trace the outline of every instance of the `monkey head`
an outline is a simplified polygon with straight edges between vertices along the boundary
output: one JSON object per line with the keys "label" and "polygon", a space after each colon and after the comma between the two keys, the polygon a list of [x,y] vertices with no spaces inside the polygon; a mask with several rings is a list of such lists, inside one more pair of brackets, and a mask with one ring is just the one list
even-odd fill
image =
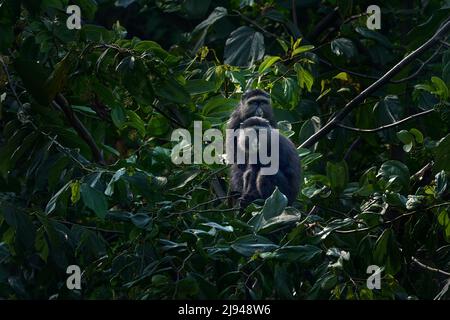
{"label": "monkey head", "polygon": [[[273,129],[269,121],[262,117],[254,116],[247,119],[241,123],[239,129],[240,129],[238,137],[238,146],[240,150],[246,153],[255,154],[258,152],[260,145],[260,140],[261,138],[265,139],[263,143],[267,145],[269,139],[272,134],[276,134],[271,130]],[[261,136],[264,135],[264,138]]]}
{"label": "monkey head", "polygon": [[243,94],[239,105],[237,110],[239,119],[241,123],[247,119],[253,117],[260,117],[268,120],[271,125],[275,127],[275,122],[269,94],[263,90],[257,89],[253,89],[255,90],[250,90]]}

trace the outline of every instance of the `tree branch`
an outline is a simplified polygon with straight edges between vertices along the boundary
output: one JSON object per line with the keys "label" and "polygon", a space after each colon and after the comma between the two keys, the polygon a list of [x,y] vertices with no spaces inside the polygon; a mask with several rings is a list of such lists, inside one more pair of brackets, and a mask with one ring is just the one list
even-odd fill
{"label": "tree branch", "polygon": [[362,140],[360,136],[358,136],[355,140],[350,146],[346,152],[343,158],[344,161],[348,161],[353,150],[358,146],[359,146]]}
{"label": "tree branch", "polygon": [[291,5],[292,15],[293,23],[298,29],[298,22],[297,18],[296,5],[295,0],[291,0]]}
{"label": "tree branch", "polygon": [[401,120],[394,122],[390,124],[371,129],[357,128],[344,125],[345,124],[338,123],[337,126],[344,129],[363,133],[370,133],[377,132],[388,129],[394,127],[411,120],[415,118],[420,117],[426,115],[435,111],[434,109],[430,109],[410,116]]}
{"label": "tree branch", "polygon": [[235,13],[244,20],[248,22],[253,25],[268,36],[273,38],[277,38],[277,35],[267,30],[260,25],[258,23],[247,17],[237,10],[233,10],[234,14]]}
{"label": "tree branch", "polygon": [[330,12],[317,24],[315,29],[311,31],[307,37],[311,42],[318,37],[321,33],[335,22],[338,17],[338,7],[336,7]]}
{"label": "tree branch", "polygon": [[411,256],[411,259],[418,265],[423,268],[427,270],[441,274],[446,276],[450,276],[450,273],[442,270],[440,269],[434,268],[427,265],[421,262],[416,258],[413,256]]}
{"label": "tree branch", "polygon": [[441,37],[447,33],[450,29],[450,19],[447,19],[429,40],[423,44],[404,58],[380,78],[345,105],[345,107],[340,111],[321,129],[302,143],[301,148],[307,148],[313,145],[323,137],[336,128],[336,127],[347,115],[370,95],[388,82],[407,65],[434,45],[439,42]]}
{"label": "tree branch", "polygon": [[[443,45],[441,43],[441,45],[426,61],[422,62],[418,69],[412,74],[406,77],[396,80],[393,79],[388,81],[391,83],[397,84],[405,82],[410,80],[417,76],[423,69],[427,64],[433,60],[440,51]],[[324,59],[319,57],[318,60],[322,63],[328,66],[347,73],[354,76],[362,78],[377,80],[379,78],[378,77],[353,71],[345,68],[334,65],[328,61]]]}
{"label": "tree branch", "polygon": [[81,138],[87,143],[91,150],[96,162],[102,164],[104,164],[103,156],[101,152],[90,133],[79,119],[75,114],[71,108],[68,102],[62,94],[58,94],[55,99],[52,103],[55,107],[63,111],[66,117],[71,125],[76,131]]}
{"label": "tree branch", "polygon": [[361,228],[357,229],[345,230],[335,229],[334,232],[341,234],[349,234],[369,231],[375,229],[379,227],[386,226],[393,224],[393,223],[406,217],[409,217],[415,214],[419,213],[444,206],[450,206],[450,202],[445,202],[438,204],[427,207],[420,210],[417,210],[405,213],[400,215],[393,219],[379,223],[380,224],[373,225],[369,227]]}
{"label": "tree branch", "polygon": [[433,161],[432,161],[428,163],[422,168],[413,175],[410,178],[411,182],[412,181],[422,180],[424,176],[428,171],[432,169],[433,165]]}

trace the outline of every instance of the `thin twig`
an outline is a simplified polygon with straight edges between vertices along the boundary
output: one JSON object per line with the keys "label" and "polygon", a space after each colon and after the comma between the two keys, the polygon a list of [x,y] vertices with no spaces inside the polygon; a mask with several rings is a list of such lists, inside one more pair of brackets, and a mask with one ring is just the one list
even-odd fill
{"label": "thin twig", "polygon": [[352,152],[361,142],[362,140],[360,136],[358,136],[353,142],[348,149],[345,154],[343,158],[344,161],[347,161],[349,159]]}
{"label": "thin twig", "polygon": [[421,262],[416,258],[413,256],[411,256],[411,258],[416,264],[425,269],[433,272],[437,272],[438,273],[446,276],[450,276],[450,272],[447,272],[437,268],[431,267]]}
{"label": "thin twig", "polygon": [[53,219],[52,219],[53,221],[58,222],[64,224],[72,225],[77,226],[83,227],[87,229],[89,229],[95,231],[107,233],[113,233],[122,234],[125,232],[118,230],[113,230],[100,228],[92,226],[89,226],[72,222],[63,220]]}
{"label": "thin twig", "polygon": [[428,207],[421,210],[417,210],[402,214],[395,218],[391,220],[385,221],[376,225],[364,228],[347,230],[337,230],[339,229],[333,230],[336,232],[342,234],[348,234],[367,231],[383,226],[389,225],[399,220],[413,215],[419,212],[427,211],[436,208],[444,206],[449,206],[450,202],[445,202],[440,204],[439,204]]}
{"label": "thin twig", "polygon": [[311,147],[323,137],[327,135],[330,131],[334,130],[339,123],[354,109],[362,102],[374,92],[387,83],[406,66],[437,43],[443,35],[447,33],[450,29],[450,19],[447,19],[431,38],[400,61],[380,78],[359,94],[334,116],[327,124],[314,134],[307,139],[300,147],[305,148]]}
{"label": "thin twig", "polygon": [[345,24],[361,17],[366,16],[369,14],[366,12],[364,12],[362,13],[351,16],[344,20],[342,24]]}
{"label": "thin twig", "polygon": [[277,38],[277,35],[267,30],[261,26],[256,22],[247,17],[237,10],[233,10],[234,14],[235,13],[244,20],[250,23],[260,30],[268,36],[275,38]]}
{"label": "thin twig", "polygon": [[312,41],[319,37],[320,34],[335,22],[337,17],[338,17],[338,13],[339,7],[335,7],[332,11],[327,14],[316,26],[315,29],[310,32],[307,37],[310,41]]}
{"label": "thin twig", "polygon": [[432,161],[428,163],[422,168],[413,175],[410,178],[411,181],[415,181],[419,179],[422,179],[425,173],[432,168],[433,164],[433,161]]}
{"label": "thin twig", "polygon": [[387,125],[382,126],[375,128],[369,129],[352,127],[339,123],[337,126],[344,129],[357,132],[366,133],[370,133],[377,132],[388,129],[394,127],[411,120],[415,118],[420,117],[426,115],[435,111],[434,109],[430,109],[425,111],[415,114],[403,119]]}
{"label": "thin twig", "polygon": [[[433,60],[440,51],[442,44],[426,61],[422,62],[418,69],[412,74],[404,78],[396,80],[392,79],[388,82],[393,83],[397,84],[405,82],[410,80],[417,76],[423,69],[427,64]],[[357,77],[375,80],[378,80],[378,77],[353,71],[345,68],[334,65],[328,61],[324,59],[319,57],[318,60],[329,67],[331,67]]]}

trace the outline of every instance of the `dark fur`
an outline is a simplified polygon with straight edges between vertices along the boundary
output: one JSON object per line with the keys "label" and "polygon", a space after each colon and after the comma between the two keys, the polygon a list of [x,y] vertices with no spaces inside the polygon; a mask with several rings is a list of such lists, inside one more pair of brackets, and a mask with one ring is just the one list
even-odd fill
{"label": "dark fur", "polygon": [[[230,192],[235,195],[239,195],[240,204],[243,208],[256,199],[265,199],[269,197],[277,185],[281,192],[287,196],[289,205],[292,205],[296,198],[299,191],[300,183],[300,161],[294,144],[287,138],[280,134],[279,147],[279,171],[274,175],[261,175],[260,170],[262,166],[259,162],[256,164],[232,164],[231,169],[231,179]],[[259,90],[253,90],[244,94],[238,107],[232,114],[228,126],[229,129],[247,128],[252,127],[256,129],[261,128],[268,130],[272,130],[277,127],[270,102],[269,95],[263,91]],[[255,112],[258,106],[264,111],[262,117],[255,116]],[[234,153],[236,153],[237,140],[235,143],[235,148]]]}

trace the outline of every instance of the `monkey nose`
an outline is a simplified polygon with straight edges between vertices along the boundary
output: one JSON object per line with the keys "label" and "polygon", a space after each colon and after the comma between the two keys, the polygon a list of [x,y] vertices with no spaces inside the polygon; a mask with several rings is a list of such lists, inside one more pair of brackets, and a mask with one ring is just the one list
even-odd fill
{"label": "monkey nose", "polygon": [[264,113],[262,109],[258,107],[256,111],[256,115],[261,117],[265,114]]}

